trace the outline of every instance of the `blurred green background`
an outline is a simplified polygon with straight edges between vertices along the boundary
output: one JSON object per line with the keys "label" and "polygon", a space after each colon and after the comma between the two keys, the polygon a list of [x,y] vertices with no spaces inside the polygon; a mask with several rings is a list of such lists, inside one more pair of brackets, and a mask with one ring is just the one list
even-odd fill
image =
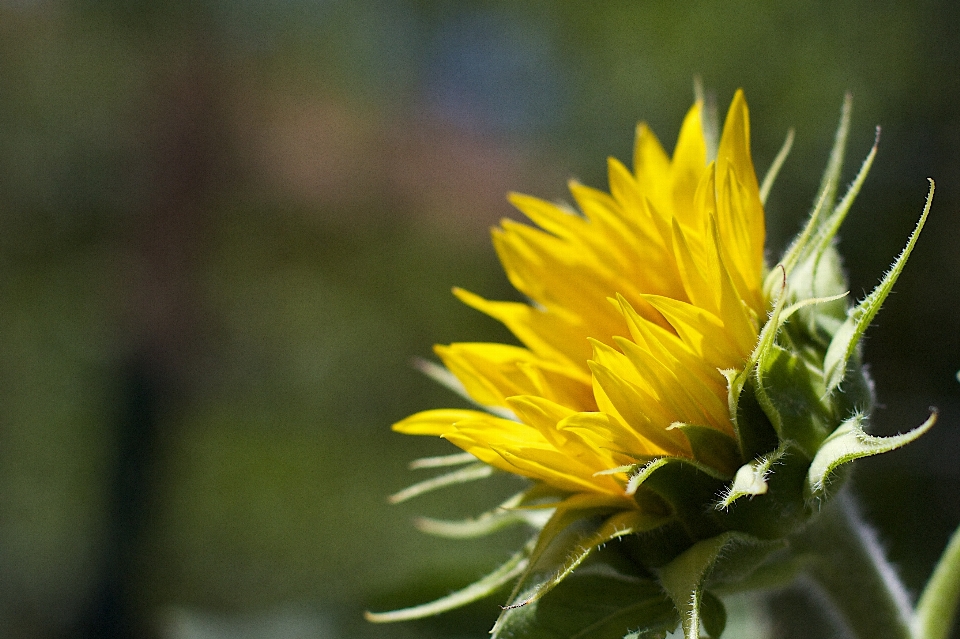
{"label": "blurred green background", "polygon": [[841,239],[854,295],[869,290],[902,247],[923,206],[929,175],[938,181],[934,212],[904,275],[865,344],[881,403],[874,430],[885,434],[917,426],[936,405],[941,424],[910,449],[861,463],[854,480],[867,512],[910,587],[917,591],[960,516],[960,250],[960,6],[952,2],[600,2],[388,0],[3,0],[0,4],[0,637],[245,637],[482,637],[499,610],[494,599],[427,622],[371,627],[360,613],[417,603],[464,585],[501,562],[519,539],[509,531],[480,543],[427,539],[410,522],[415,515],[464,516],[490,507],[512,488],[509,478],[389,507],[385,496],[424,476],[405,469],[409,459],[448,451],[445,442],[394,435],[388,424],[417,410],[458,403],[409,366],[437,341],[511,339],[496,323],[458,304],[448,291],[455,284],[492,298],[514,298],[488,242],[487,228],[511,211],[503,196],[510,189],[561,199],[569,177],[605,188],[605,156],[630,160],[635,121],[647,119],[669,149],[692,98],[692,78],[699,74],[723,110],[737,87],[745,88],[752,112],[754,159],[762,175],[791,126],[798,138],[767,207],[771,256],[776,256],[807,214],[828,153],[845,90],[855,95],[847,180],[883,125],[880,154]]}

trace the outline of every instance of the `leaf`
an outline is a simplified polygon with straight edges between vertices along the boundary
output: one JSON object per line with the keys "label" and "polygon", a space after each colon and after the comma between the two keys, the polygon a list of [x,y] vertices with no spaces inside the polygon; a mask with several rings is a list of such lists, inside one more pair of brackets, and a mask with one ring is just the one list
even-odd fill
{"label": "leaf", "polygon": [[714,595],[708,591],[704,591],[701,603],[701,619],[708,636],[717,638],[721,636],[726,626],[727,618],[726,610],[723,603]]}
{"label": "leaf", "polygon": [[814,458],[807,473],[806,490],[808,496],[816,498],[825,495],[833,473],[841,466],[856,459],[892,451],[917,439],[933,426],[938,415],[935,410],[922,425],[906,433],[895,436],[883,437],[869,435],[862,429],[865,418],[862,414],[857,414],[845,421],[826,439]]}
{"label": "leaf", "polygon": [[960,528],[958,528],[951,537],[926,586],[918,601],[913,622],[914,636],[929,639],[948,639],[960,602]]}
{"label": "leaf", "polygon": [[696,544],[659,571],[660,582],[680,613],[684,639],[698,639],[702,620],[704,592],[703,585],[706,577],[727,545],[733,542],[735,533],[727,533]]}
{"label": "leaf", "polygon": [[848,317],[831,341],[824,360],[824,374],[827,392],[831,393],[840,385],[846,374],[847,365],[865,331],[877,313],[903,269],[914,247],[931,208],[935,187],[933,180],[930,180],[930,187],[922,214],[906,245],[878,286],[855,308],[849,313]]}
{"label": "leaf", "polygon": [[516,608],[529,605],[544,596],[564,580],[598,547],[610,541],[629,535],[655,529],[666,523],[669,517],[635,510],[616,513],[607,519],[596,531],[577,540],[571,547],[563,563],[544,578],[537,579],[535,583],[527,588],[524,594],[511,601],[507,608]]}
{"label": "leaf", "polygon": [[733,577],[741,579],[761,565],[771,553],[783,547],[783,543],[763,541],[742,533],[728,532],[697,543],[658,571],[660,582],[679,612],[685,639],[699,639],[701,622],[711,637],[718,637],[725,624],[725,612],[720,601],[706,592],[706,587],[710,584],[713,573],[718,573],[717,584],[728,583]]}
{"label": "leaf", "polygon": [[615,549],[608,547],[597,553],[575,573],[542,598],[522,607],[505,610],[493,632],[493,639],[621,639],[628,636],[645,639],[664,636],[677,626],[678,621],[673,604],[654,580],[626,574],[620,569],[621,559]]}
{"label": "leaf", "polygon": [[831,150],[827,166],[820,185],[820,192],[826,195],[825,200],[828,208],[832,207],[835,198],[844,159],[847,139],[849,132],[852,110],[852,95],[848,92],[844,97],[839,125],[835,135],[834,145]]}
{"label": "leaf", "polygon": [[524,549],[516,553],[505,563],[491,573],[463,589],[429,603],[384,613],[365,612],[364,616],[369,622],[382,623],[417,619],[438,614],[473,602],[489,595],[521,574],[527,568],[530,549],[532,544],[528,544]]}
{"label": "leaf", "polygon": [[767,453],[778,446],[778,436],[769,419],[757,400],[756,381],[755,376],[747,379],[740,391],[736,406],[736,430],[741,459],[746,460],[752,459]]}
{"label": "leaf", "polygon": [[531,568],[537,567],[538,562],[556,538],[571,530],[576,522],[593,518],[602,515],[606,515],[624,508],[624,499],[615,496],[596,494],[577,494],[568,497],[557,506],[553,514],[541,530],[534,549],[531,554]]}

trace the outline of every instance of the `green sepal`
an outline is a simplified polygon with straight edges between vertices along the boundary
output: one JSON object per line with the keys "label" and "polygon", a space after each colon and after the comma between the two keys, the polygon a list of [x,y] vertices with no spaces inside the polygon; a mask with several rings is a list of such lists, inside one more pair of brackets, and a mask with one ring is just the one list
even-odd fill
{"label": "green sepal", "polygon": [[766,455],[761,456],[749,463],[745,464],[738,469],[732,482],[717,505],[717,509],[727,509],[737,500],[746,496],[751,497],[766,494],[770,488],[767,479],[772,471],[772,467],[785,453],[785,448],[781,446],[776,450]]}
{"label": "green sepal", "polygon": [[477,516],[461,520],[441,520],[425,517],[419,517],[414,520],[414,524],[420,531],[440,537],[455,539],[469,539],[488,535],[513,525],[528,524],[540,529],[546,521],[542,510],[523,508],[530,491],[525,491],[512,496],[495,508]]}
{"label": "green sepal", "polygon": [[728,435],[714,428],[692,424],[676,423],[669,428],[681,430],[689,442],[694,459],[705,466],[715,469],[727,477],[732,478],[741,462],[737,441]]}
{"label": "green sepal", "polygon": [[736,396],[735,407],[735,423],[737,438],[741,459],[746,460],[755,458],[775,449],[778,444],[778,436],[769,419],[757,400],[755,379],[749,375],[742,380],[734,380],[728,384],[739,383]]}
{"label": "green sepal", "polygon": [[855,352],[861,338],[883,303],[903,269],[914,247],[930,211],[935,188],[934,182],[930,179],[930,187],[922,214],[904,249],[894,262],[890,269],[878,285],[862,302],[849,312],[846,320],[834,336],[826,353],[823,366],[827,392],[830,393],[837,389],[846,376],[848,363]]}
{"label": "green sepal", "polygon": [[907,433],[888,437],[878,437],[867,434],[863,428],[865,417],[861,414],[857,414],[843,422],[825,441],[810,465],[805,486],[805,496],[809,499],[819,499],[825,497],[834,475],[839,467],[857,459],[891,451],[901,447],[917,439],[936,423],[937,413],[933,412],[923,424]]}
{"label": "green sepal", "polygon": [[714,502],[724,489],[726,479],[714,470],[692,460],[681,458],[668,457],[659,459],[641,468],[628,483],[628,490],[639,489],[636,496],[640,497],[641,491],[650,491],[665,502],[671,510],[674,518],[680,522],[686,534],[681,533],[681,538],[689,539],[688,543],[714,536],[722,531],[716,521],[716,514],[704,506]]}
{"label": "green sepal", "polygon": [[445,487],[469,482],[489,477],[495,472],[494,468],[482,462],[478,462],[458,469],[414,484],[392,495],[388,499],[390,503],[396,504],[426,493]]}
{"label": "green sepal", "polygon": [[790,585],[807,569],[812,559],[812,554],[797,554],[786,540],[781,540],[782,549],[771,551],[770,556],[764,563],[738,580],[717,584],[711,584],[711,591],[722,597],[739,593],[764,590],[769,591],[783,588]]}
{"label": "green sepal", "polygon": [[[875,142],[843,198],[827,216],[823,211],[831,205],[821,200],[811,217],[811,226],[804,230],[802,250],[794,256],[786,255],[782,263],[788,268],[790,286],[797,299],[822,298],[836,295],[845,291],[848,286],[840,262],[840,257],[834,245],[834,240],[864,182],[876,156],[879,137],[879,128]],[[820,339],[833,335],[845,318],[846,305],[839,302],[807,310],[800,316],[810,335]]]}
{"label": "green sepal", "polygon": [[828,244],[821,252],[798,264],[789,277],[790,295],[791,301],[823,300],[815,305],[799,308],[796,313],[796,319],[787,324],[779,335],[794,342],[818,349],[818,363],[833,336],[847,318],[848,302],[842,299],[847,292],[848,286],[841,262],[840,255],[833,244]]}
{"label": "green sepal", "polygon": [[768,170],[761,184],[759,192],[760,203],[765,205],[768,196],[773,186],[774,182],[788,155],[794,142],[795,132],[792,127],[788,132],[784,142],[782,146]]}
{"label": "green sepal", "polygon": [[[782,283],[766,322],[760,331],[757,344],[742,369],[728,369],[720,371],[727,381],[728,401],[728,410],[740,450],[741,460],[747,460],[767,452],[777,445],[778,437],[766,418],[760,418],[750,402],[756,403],[755,388],[749,388],[758,363],[765,352],[774,345],[777,333],[782,323],[781,317],[786,303],[786,284],[781,277]],[[785,274],[786,270],[779,268],[773,271]],[[754,391],[744,395],[745,390]]]}
{"label": "green sepal", "polygon": [[842,199],[836,206],[827,218],[822,221],[812,242],[810,249],[815,260],[819,261],[820,257],[832,243],[849,211],[865,180],[876,156],[880,131],[878,126],[874,144],[861,166],[857,175]]}
{"label": "green sepal", "polygon": [[486,576],[464,588],[432,602],[394,611],[381,613],[365,612],[364,615],[367,621],[378,623],[395,622],[422,618],[442,613],[468,604],[488,596],[516,578],[527,568],[532,543],[528,543],[525,548],[513,555],[508,561]]}
{"label": "green sepal", "polygon": [[[803,230],[793,241],[784,254],[781,264],[789,276],[792,272],[795,266],[808,258],[811,247],[811,242],[823,225],[824,219],[824,211],[830,210],[833,206],[841,172],[849,130],[852,107],[852,97],[847,93],[842,107],[840,122],[836,131],[834,144],[821,183],[815,205]],[[764,283],[764,289],[767,299],[772,298],[778,285],[774,269],[768,275]]]}
{"label": "green sepal", "polygon": [[[568,548],[577,544],[580,539],[595,533],[604,517],[623,509],[623,501],[617,498],[586,494],[577,494],[568,497],[556,506],[553,513],[540,531],[531,554],[530,571],[542,569],[542,564],[555,567],[566,558]],[[530,574],[526,574],[511,594],[510,600],[514,599],[523,582]]]}
{"label": "green sepal", "polygon": [[[569,538],[558,551],[565,552],[565,558],[558,564],[544,560],[544,555],[534,553],[535,557],[531,562],[530,568],[518,584],[505,610],[528,606],[543,597],[567,578],[599,547],[611,541],[630,535],[646,532],[662,526],[669,519],[665,516],[636,510],[617,512],[605,520],[594,530],[585,530],[583,534]],[[554,553],[555,558],[560,553]]]}
{"label": "green sepal", "polygon": [[840,120],[835,135],[834,143],[828,160],[828,164],[821,181],[819,192],[827,208],[831,208],[836,196],[845,155],[847,139],[849,134],[852,111],[852,94],[846,93],[842,104]]}
{"label": "green sepal", "polygon": [[868,373],[861,360],[860,354],[855,351],[847,366],[847,371],[843,381],[842,392],[833,394],[830,401],[836,416],[847,416],[859,413],[870,415],[875,404],[875,392],[874,385]]}
{"label": "green sepal", "polygon": [[[812,513],[811,505],[804,499],[804,488],[810,460],[791,442],[785,441],[776,450],[766,456],[751,473],[759,470],[763,472],[761,479],[766,486],[766,491],[759,494],[725,495],[726,499],[717,504],[717,513],[720,523],[725,529],[741,531],[762,539],[778,539],[793,533],[807,521]],[[737,490],[735,481],[731,491]]]}
{"label": "green sepal", "polygon": [[740,579],[762,565],[772,553],[782,548],[784,543],[764,541],[743,533],[729,532],[699,542],[657,571],[660,582],[679,612],[685,639],[698,639],[701,622],[711,637],[718,637],[725,624],[725,613],[719,600],[707,594],[705,589],[713,582],[724,583],[732,579]]}
{"label": "green sepal", "polygon": [[823,440],[831,432],[833,423],[829,408],[820,400],[824,395],[821,373],[810,366],[796,354],[772,343],[761,354],[756,371],[756,398],[776,431],[780,441],[790,440],[798,444],[809,458],[813,456]]}
{"label": "green sepal", "polygon": [[674,606],[655,580],[636,574],[635,568],[622,554],[617,544],[609,544],[598,551],[573,574],[540,599],[522,607],[506,609],[492,632],[493,639],[621,639],[628,637],[643,639],[662,638],[677,627],[678,619]]}

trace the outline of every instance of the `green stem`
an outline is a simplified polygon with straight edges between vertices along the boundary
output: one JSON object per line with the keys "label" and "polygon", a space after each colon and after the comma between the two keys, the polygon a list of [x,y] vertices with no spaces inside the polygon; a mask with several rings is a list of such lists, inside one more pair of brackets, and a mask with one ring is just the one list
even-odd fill
{"label": "green stem", "polygon": [[856,505],[849,496],[843,495],[833,500],[812,525],[795,540],[796,549],[810,557],[806,572],[825,597],[832,604],[835,615],[854,638],[861,639],[914,639],[911,629],[912,612],[909,597],[891,565],[885,559],[873,532],[859,518]]}
{"label": "green stem", "polygon": [[914,638],[919,639],[947,639],[953,624],[960,598],[960,527],[954,533],[924,590],[918,603],[913,623]]}

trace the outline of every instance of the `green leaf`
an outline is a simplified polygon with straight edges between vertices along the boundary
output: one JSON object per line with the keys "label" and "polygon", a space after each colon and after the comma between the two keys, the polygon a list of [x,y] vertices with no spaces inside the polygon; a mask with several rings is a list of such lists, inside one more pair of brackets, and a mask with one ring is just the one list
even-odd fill
{"label": "green leaf", "polygon": [[933,412],[922,425],[904,434],[888,437],[878,437],[867,434],[863,429],[864,416],[860,414],[855,415],[842,423],[825,441],[813,460],[808,471],[805,489],[809,497],[817,498],[825,495],[830,483],[832,474],[841,466],[856,459],[892,451],[914,441],[931,428],[936,421],[937,413]]}
{"label": "green leaf", "polygon": [[716,537],[697,543],[659,571],[660,582],[679,612],[685,639],[698,639],[702,619],[704,592],[704,581],[727,545],[736,543],[737,533],[726,533]]}
{"label": "green leaf", "polygon": [[492,633],[494,639],[621,639],[628,636],[646,639],[664,636],[677,626],[678,621],[673,604],[654,580],[637,576],[624,572],[623,558],[618,556],[617,549],[607,546],[596,554],[576,572],[540,599],[522,607],[505,610]]}
{"label": "green leaf", "polygon": [[557,505],[553,514],[541,530],[534,549],[531,554],[531,567],[535,567],[541,558],[555,540],[562,535],[571,533],[578,522],[582,522],[615,512],[623,508],[623,500],[618,497],[587,494],[577,494],[569,497]]}
{"label": "green leaf", "polygon": [[756,385],[755,377],[750,377],[741,389],[736,406],[736,432],[741,453],[741,459],[747,460],[759,457],[775,449],[778,445],[778,436],[770,421],[757,400]]}
{"label": "green leaf", "polygon": [[763,564],[772,553],[785,547],[782,541],[762,541],[752,536],[736,532],[728,532],[696,544],[658,571],[660,582],[679,612],[685,639],[698,639],[701,622],[710,636],[718,637],[725,624],[725,613],[721,602],[705,590],[712,585],[729,585],[745,578]]}
{"label": "green leaf", "polygon": [[727,585],[711,585],[712,591],[723,597],[734,594],[761,591],[770,591],[784,588],[795,582],[796,578],[806,570],[811,560],[811,554],[800,554],[790,551],[788,543],[785,539],[782,543],[783,549],[771,551],[769,559],[737,582],[731,582]]}
{"label": "green leaf", "polygon": [[727,612],[722,602],[714,595],[708,591],[704,591],[702,596],[700,617],[705,630],[708,636],[717,638],[721,636],[726,626],[727,618]]}
{"label": "green leaf", "polygon": [[934,182],[930,179],[930,187],[923,212],[904,249],[880,283],[860,304],[849,313],[848,317],[831,341],[824,360],[824,374],[827,392],[833,392],[843,380],[847,371],[847,365],[865,331],[879,310],[903,269],[914,247],[930,211],[935,187]]}
{"label": "green leaf", "polygon": [[821,181],[820,190],[828,209],[833,206],[843,164],[852,113],[852,95],[847,93],[842,104],[840,121],[835,136],[834,144],[831,150],[827,167]]}
{"label": "green leaf", "polygon": [[533,544],[528,544],[524,549],[516,553],[505,563],[491,573],[463,589],[429,603],[398,610],[383,613],[365,612],[364,616],[369,622],[382,623],[409,620],[431,616],[457,608],[473,602],[491,594],[520,575],[528,565],[530,548]]}
{"label": "green leaf", "polygon": [[938,562],[918,602],[912,626],[914,636],[926,639],[947,639],[954,622],[960,602],[960,527],[953,534],[941,558]]}

